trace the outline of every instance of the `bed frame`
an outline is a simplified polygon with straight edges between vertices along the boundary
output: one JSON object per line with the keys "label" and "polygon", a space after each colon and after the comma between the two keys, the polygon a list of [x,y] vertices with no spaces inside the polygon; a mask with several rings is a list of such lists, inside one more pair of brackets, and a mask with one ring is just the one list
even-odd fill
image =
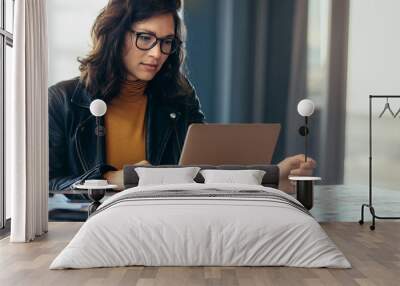
{"label": "bed frame", "polygon": [[[209,165],[190,165],[186,166],[172,165],[145,166],[135,165],[125,165],[123,169],[124,184],[124,188],[130,188],[138,186],[139,179],[138,175],[134,169],[138,167],[157,168],[175,168],[190,167],[194,166],[199,167],[202,169],[213,169],[236,170],[246,170],[251,169],[264,170],[266,173],[262,180],[262,185],[266,187],[278,188],[279,182],[279,169],[277,165],[221,165],[217,166]],[[88,190],[87,192],[88,196],[92,202],[88,209],[88,215],[90,216],[101,204],[101,199],[110,191],[102,190]],[[194,180],[198,183],[204,183],[204,178],[199,172]]]}
{"label": "bed frame", "polygon": [[[195,167],[199,167],[202,169],[213,169],[236,170],[246,170],[251,169],[264,170],[266,173],[262,180],[262,185],[268,187],[278,188],[279,182],[279,169],[277,165],[217,165],[219,166],[211,165],[187,165],[183,166],[173,165],[161,165],[157,166],[141,166],[139,167],[158,168],[162,167],[164,168],[168,167],[169,168]],[[125,188],[134,187],[138,185],[139,178],[135,170],[135,168],[140,166],[134,165],[126,165],[123,170],[124,174],[124,184]],[[204,179],[200,173],[193,179],[198,183],[204,183]]]}

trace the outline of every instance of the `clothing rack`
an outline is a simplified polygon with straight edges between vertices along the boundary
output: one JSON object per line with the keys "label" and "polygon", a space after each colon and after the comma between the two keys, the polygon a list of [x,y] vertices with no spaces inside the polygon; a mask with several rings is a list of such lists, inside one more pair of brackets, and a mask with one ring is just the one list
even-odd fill
{"label": "clothing rack", "polygon": [[371,230],[375,230],[375,219],[400,219],[400,217],[392,217],[378,216],[375,211],[375,208],[373,207],[372,194],[372,102],[375,98],[379,99],[383,98],[387,99],[392,98],[400,98],[400,95],[370,95],[369,98],[369,203],[367,204],[362,204],[361,211],[361,220],[360,218],[359,223],[361,226],[364,222],[364,209],[365,207],[369,208],[370,212],[372,216],[372,224],[370,227]]}

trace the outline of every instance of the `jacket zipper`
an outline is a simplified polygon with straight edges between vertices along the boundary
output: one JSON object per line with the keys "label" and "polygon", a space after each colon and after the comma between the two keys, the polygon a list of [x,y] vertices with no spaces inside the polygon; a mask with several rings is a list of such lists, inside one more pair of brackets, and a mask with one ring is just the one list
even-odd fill
{"label": "jacket zipper", "polygon": [[179,117],[180,113],[178,111],[177,116],[174,120],[174,126],[175,136],[177,144],[179,150],[179,154],[181,153],[182,149],[182,147],[179,139],[177,127],[177,121]]}
{"label": "jacket zipper", "polygon": [[86,163],[82,155],[81,148],[80,144],[78,140],[78,133],[81,127],[88,122],[88,121],[92,116],[91,114],[90,116],[80,123],[77,128],[74,137],[75,135],[75,140],[76,148],[78,156],[79,159],[83,169],[86,173],[88,170],[88,168]]}
{"label": "jacket zipper", "polygon": [[160,149],[160,150],[157,160],[157,165],[159,165],[163,154],[167,144],[172,132],[172,129],[170,125],[169,128],[168,128],[166,136],[164,137],[163,144]]}
{"label": "jacket zipper", "polygon": [[[169,127],[166,132],[167,133],[162,142],[163,142],[163,144],[160,149],[159,155],[157,159],[157,164],[160,164],[161,159],[167,144],[169,139],[171,135],[173,130],[175,129],[177,140],[178,138],[176,129],[176,125],[178,118],[179,120],[180,112],[172,112],[169,115],[169,119],[173,121],[169,126]],[[172,114],[174,113],[176,117],[174,118],[173,119]],[[178,146],[179,148],[180,144],[178,141]],[[171,125],[173,124],[174,126]]]}

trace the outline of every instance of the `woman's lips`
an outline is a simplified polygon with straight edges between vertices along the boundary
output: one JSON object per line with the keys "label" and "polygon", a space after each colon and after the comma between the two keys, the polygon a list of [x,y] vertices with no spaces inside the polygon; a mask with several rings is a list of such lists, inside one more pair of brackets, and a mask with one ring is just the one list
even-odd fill
{"label": "woman's lips", "polygon": [[156,71],[158,66],[159,65],[146,64],[142,63],[143,66],[145,70],[150,71]]}

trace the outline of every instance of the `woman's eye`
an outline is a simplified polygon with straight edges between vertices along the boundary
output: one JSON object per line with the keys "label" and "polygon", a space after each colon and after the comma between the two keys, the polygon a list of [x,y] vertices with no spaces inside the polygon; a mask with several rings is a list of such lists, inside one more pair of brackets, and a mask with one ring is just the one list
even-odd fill
{"label": "woman's eye", "polygon": [[138,37],[140,41],[147,42],[151,41],[152,39],[152,37],[147,35],[139,35]]}

